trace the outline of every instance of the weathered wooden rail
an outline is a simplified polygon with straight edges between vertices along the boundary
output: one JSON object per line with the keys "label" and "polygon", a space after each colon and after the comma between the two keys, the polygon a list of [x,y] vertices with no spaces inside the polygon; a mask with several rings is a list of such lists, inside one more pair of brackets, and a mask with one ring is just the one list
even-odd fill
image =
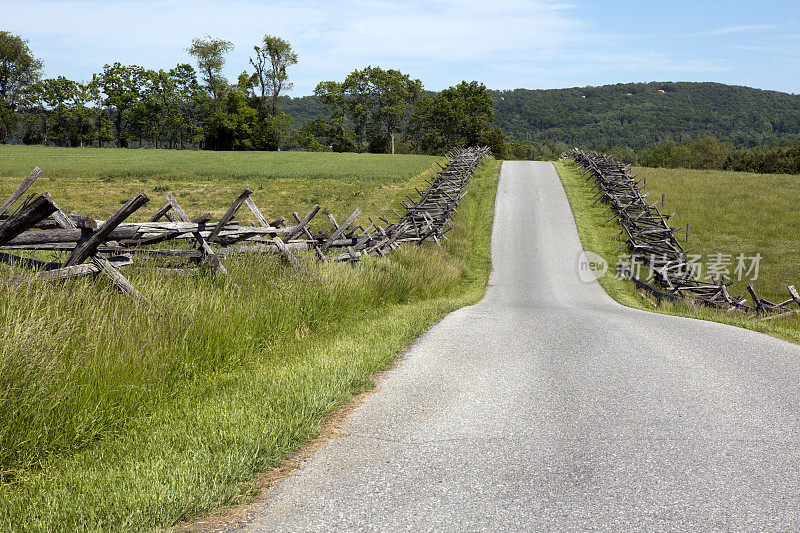
{"label": "weathered wooden rail", "polygon": [[800,296],[792,285],[788,287],[790,298],[782,302],[774,303],[757,296],[751,281],[748,285],[749,304],[746,295],[730,296],[728,289],[733,281],[726,281],[724,275],[709,282],[696,278],[693,263],[687,256],[692,251],[684,249],[675,234],[684,228],[673,228],[667,221],[675,214],[665,215],[658,210],[658,201],[651,203],[647,199],[648,193],[642,193],[647,181],[630,174],[630,166],[622,164],[610,157],[593,151],[575,149],[561,155],[563,159],[572,159],[574,168],[579,169],[587,181],[593,181],[592,191],[596,191],[593,203],[603,202],[612,213],[605,222],[616,220],[622,228],[618,236],[624,238],[624,242],[617,251],[627,248],[630,253],[630,260],[643,266],[651,272],[651,279],[643,280],[637,277],[630,265],[622,265],[622,274],[633,280],[637,286],[650,292],[659,300],[672,300],[688,298],[706,306],[730,310],[737,309],[762,315],[774,315],[800,312]]}
{"label": "weathered wooden rail", "polygon": [[[405,215],[393,210],[399,220],[392,222],[382,217],[365,228],[353,225],[362,211],[359,207],[339,225],[333,215],[327,215],[332,227],[328,230],[314,231],[310,224],[321,209],[317,204],[304,216],[294,212],[290,223],[284,216],[271,222],[264,216],[252,199],[253,190],[247,187],[234,201],[220,220],[214,222],[209,214],[190,219],[171,192],[165,193],[166,200],[146,222],[127,222],[129,217],[150,201],[145,194],[139,193],[105,221],[98,221],[84,215],[64,213],[47,193],[28,196],[13,214],[7,214],[10,208],[23,197],[42,172],[38,166],[0,206],[0,262],[17,264],[30,269],[32,273],[14,278],[20,280],[54,280],[103,273],[109,276],[118,288],[137,299],[145,300],[118,270],[133,263],[133,257],[140,255],[171,260],[169,268],[156,267],[159,273],[191,273],[210,272],[228,276],[223,261],[229,253],[278,253],[294,267],[301,265],[295,252],[312,249],[320,260],[357,262],[367,255],[384,257],[402,243],[411,242],[420,245],[429,240],[438,243],[451,228],[451,220],[476,168],[490,152],[487,146],[451,150],[445,157],[445,163],[429,170],[432,177],[424,191],[416,190],[417,198],[408,197],[401,205]],[[66,260],[62,263],[15,255],[22,251],[50,250],[68,252]],[[246,205],[259,224],[243,225],[234,220],[239,209]],[[165,243],[188,241],[192,247],[165,248]],[[184,262],[177,269],[173,264],[176,260]]]}

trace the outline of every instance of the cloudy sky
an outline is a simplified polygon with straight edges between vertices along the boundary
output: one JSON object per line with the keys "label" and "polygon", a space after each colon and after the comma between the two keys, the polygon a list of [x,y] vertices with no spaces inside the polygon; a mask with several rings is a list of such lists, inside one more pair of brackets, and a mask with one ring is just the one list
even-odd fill
{"label": "cloudy sky", "polygon": [[368,65],[396,68],[422,80],[427,89],[439,90],[462,80],[479,80],[494,89],[571,87],[633,81],[715,81],[800,94],[800,6],[796,0],[744,1],[663,0],[655,1],[438,0],[393,2],[384,0],[314,1],[194,0],[190,2],[142,0],[0,0],[0,29],[27,37],[36,55],[45,61],[45,76],[64,75],[76,80],[88,79],[106,63],[117,61],[154,68],[169,68],[180,62],[192,62],[185,50],[192,38],[207,34],[234,42],[235,50],[229,56],[225,71],[231,80],[248,67],[248,55],[266,33],[289,39],[301,58],[290,72],[296,96],[310,94],[319,80],[342,79],[349,71]]}

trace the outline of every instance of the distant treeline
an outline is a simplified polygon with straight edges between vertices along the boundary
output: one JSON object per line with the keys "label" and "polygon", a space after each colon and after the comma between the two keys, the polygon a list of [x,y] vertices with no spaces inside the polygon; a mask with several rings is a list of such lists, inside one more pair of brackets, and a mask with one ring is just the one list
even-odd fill
{"label": "distant treeline", "polygon": [[554,159],[570,147],[580,147],[609,152],[626,162],[660,166],[743,170],[758,172],[797,172],[797,146],[800,141],[800,95],[712,83],[633,83],[569,89],[490,91],[480,82],[465,82],[436,93],[425,90],[421,81],[399,71],[370,66],[352,71],[344,80],[320,81],[312,95],[292,99],[285,94],[292,86],[288,72],[299,60],[289,41],[268,34],[253,48],[248,67],[233,83],[220,74],[233,43],[207,36],[193,40],[187,50],[197,65],[179,64],[167,71],[117,63],[106,65],[88,81],[78,82],[62,77],[42,79],[42,62],[35,57],[24,38],[0,30],[0,142],[68,146],[101,146],[244,150],[298,149],[390,153],[442,153],[454,146],[489,145],[496,156],[523,159]]}
{"label": "distant treeline", "polygon": [[[289,41],[268,34],[253,48],[248,67],[232,84],[221,73],[233,43],[208,36],[194,39],[187,50],[197,65],[179,64],[168,70],[155,70],[136,65],[108,64],[89,81],[74,81],[62,76],[42,79],[42,64],[22,37],[0,30],[0,143],[48,144],[65,147],[102,146],[229,150],[273,150],[291,148],[311,150],[442,153],[455,146],[488,145],[501,157],[504,153],[502,132],[493,125],[493,103],[483,83],[464,82],[436,94],[423,92],[422,82],[396,70],[370,66],[352,71],[343,81],[323,81],[317,85],[314,96],[295,100],[296,106],[283,94],[292,87],[288,72],[299,60]],[[296,122],[287,111],[300,115]]]}
{"label": "distant treeline", "polygon": [[[541,90],[487,91],[493,100],[494,123],[505,132],[507,157],[518,159],[556,159],[567,149],[577,146],[611,153],[621,161],[652,166],[725,169],[765,173],[798,173],[798,148],[800,141],[800,95],[712,83],[633,83],[584,88]],[[313,118],[319,103],[314,97],[287,98],[285,105],[300,120]]]}
{"label": "distant treeline", "polygon": [[645,166],[675,168],[709,169],[741,171],[762,173],[800,174],[800,142],[791,145],[737,149],[732,144],[720,142],[710,136],[704,136],[697,140],[678,144],[671,142],[659,143],[632,157],[624,150],[616,150],[623,160]]}
{"label": "distant treeline", "polygon": [[[711,136],[704,136],[696,140],[679,143],[670,141],[654,144],[638,150],[626,146],[604,147],[590,147],[612,156],[620,162],[652,167],[727,170],[760,173],[773,173],[800,174],[800,142],[792,143],[785,141],[768,147],[736,148],[731,143],[720,142]],[[512,140],[506,143],[508,158],[534,160],[554,160],[571,147],[562,141],[522,142]]]}

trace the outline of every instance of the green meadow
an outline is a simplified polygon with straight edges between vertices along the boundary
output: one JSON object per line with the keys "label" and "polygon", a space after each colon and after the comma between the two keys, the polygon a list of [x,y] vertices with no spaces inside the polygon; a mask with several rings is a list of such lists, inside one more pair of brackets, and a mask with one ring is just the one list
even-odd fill
{"label": "green meadow", "polygon": [[[729,278],[736,278],[736,258],[741,255],[747,258],[760,254],[758,277],[753,283],[760,296],[777,303],[790,298],[786,285],[800,286],[800,214],[796,206],[800,193],[800,175],[764,174],[710,170],[666,169],[662,168],[634,168],[633,172],[646,177],[651,201],[660,200],[663,193],[666,205],[660,210],[676,214],[669,223],[675,227],[689,227],[688,248],[694,248],[694,253],[703,255],[705,265],[718,254],[724,254],[720,259],[720,270],[730,255]],[[743,294],[746,290],[747,281],[734,280],[730,294]],[[678,234],[683,241],[685,232]]]}
{"label": "green meadow", "polygon": [[[388,216],[406,194],[424,186],[422,176],[441,156],[397,155],[390,159],[384,154],[293,152],[220,152],[177,150],[90,148],[65,149],[39,146],[0,146],[0,197],[7,197],[36,165],[44,171],[32,191],[49,191],[61,208],[68,212],[74,211],[103,220],[138,192],[145,192],[152,201],[130,220],[146,218],[162,204],[164,192],[171,191],[191,217],[208,212],[219,217],[246,186],[254,189],[253,199],[267,218],[291,217],[292,211],[307,213],[316,202],[323,207],[321,222],[327,223],[326,213],[345,218],[358,206],[365,210],[360,222],[368,216]],[[241,212],[242,221],[250,221],[247,209]]]}

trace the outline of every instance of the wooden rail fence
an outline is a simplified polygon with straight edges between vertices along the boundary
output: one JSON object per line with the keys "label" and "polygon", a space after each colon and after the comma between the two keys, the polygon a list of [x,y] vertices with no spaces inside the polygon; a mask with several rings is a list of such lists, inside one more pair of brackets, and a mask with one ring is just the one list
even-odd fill
{"label": "wooden rail fence", "polygon": [[[647,181],[630,174],[631,166],[620,163],[608,156],[592,151],[574,149],[561,155],[563,159],[572,159],[574,168],[579,169],[587,181],[593,181],[592,191],[596,191],[593,203],[603,202],[611,213],[606,222],[616,220],[622,228],[618,236],[624,238],[624,242],[617,251],[627,248],[630,253],[631,265],[622,265],[621,273],[635,282],[637,286],[650,292],[658,299],[674,300],[688,298],[706,306],[729,310],[738,310],[771,316],[800,313],[800,296],[793,286],[788,287],[790,299],[775,304],[758,296],[751,281],[748,285],[749,303],[746,295],[732,296],[727,289],[733,282],[720,275],[718,280],[712,274],[711,281],[702,281],[696,277],[693,262],[687,256],[693,250],[684,250],[676,235],[682,228],[673,228],[667,221],[675,214],[665,215],[658,210],[658,201],[650,203],[647,197],[649,193],[642,193]],[[638,278],[631,267],[632,263],[640,263],[653,273],[649,282]]]}
{"label": "wooden rail fence", "polygon": [[[451,220],[477,166],[491,153],[488,147],[452,149],[445,157],[445,163],[430,169],[431,177],[423,191],[416,190],[416,198],[409,197],[400,203],[405,215],[393,210],[399,220],[392,222],[381,216],[366,228],[353,226],[361,211],[359,207],[339,225],[333,215],[327,215],[332,227],[328,230],[313,231],[310,224],[321,208],[317,204],[304,217],[295,211],[289,221],[285,216],[271,222],[264,216],[252,199],[253,190],[247,187],[234,201],[220,220],[214,222],[209,214],[191,219],[171,192],[166,193],[164,202],[146,222],[125,222],[129,217],[150,201],[144,193],[137,194],[105,221],[98,221],[84,215],[64,213],[49,194],[29,195],[13,213],[7,214],[12,206],[19,201],[42,173],[38,166],[0,206],[0,262],[17,264],[30,269],[30,274],[15,277],[15,281],[32,280],[56,280],[103,273],[110,277],[118,288],[135,299],[145,300],[119,270],[133,263],[133,257],[141,255],[170,260],[170,267],[158,267],[157,272],[166,274],[211,272],[224,276],[228,274],[223,262],[228,253],[278,253],[294,267],[301,265],[296,251],[314,250],[318,260],[356,262],[367,255],[384,257],[402,243],[411,242],[420,245],[427,241],[440,242],[451,228]],[[63,263],[15,255],[15,251],[31,251],[50,250],[69,252]],[[258,225],[242,225],[235,221],[236,213],[246,205],[257,221]],[[165,248],[164,242],[189,241],[192,246]],[[183,262],[177,269],[174,260]]]}

